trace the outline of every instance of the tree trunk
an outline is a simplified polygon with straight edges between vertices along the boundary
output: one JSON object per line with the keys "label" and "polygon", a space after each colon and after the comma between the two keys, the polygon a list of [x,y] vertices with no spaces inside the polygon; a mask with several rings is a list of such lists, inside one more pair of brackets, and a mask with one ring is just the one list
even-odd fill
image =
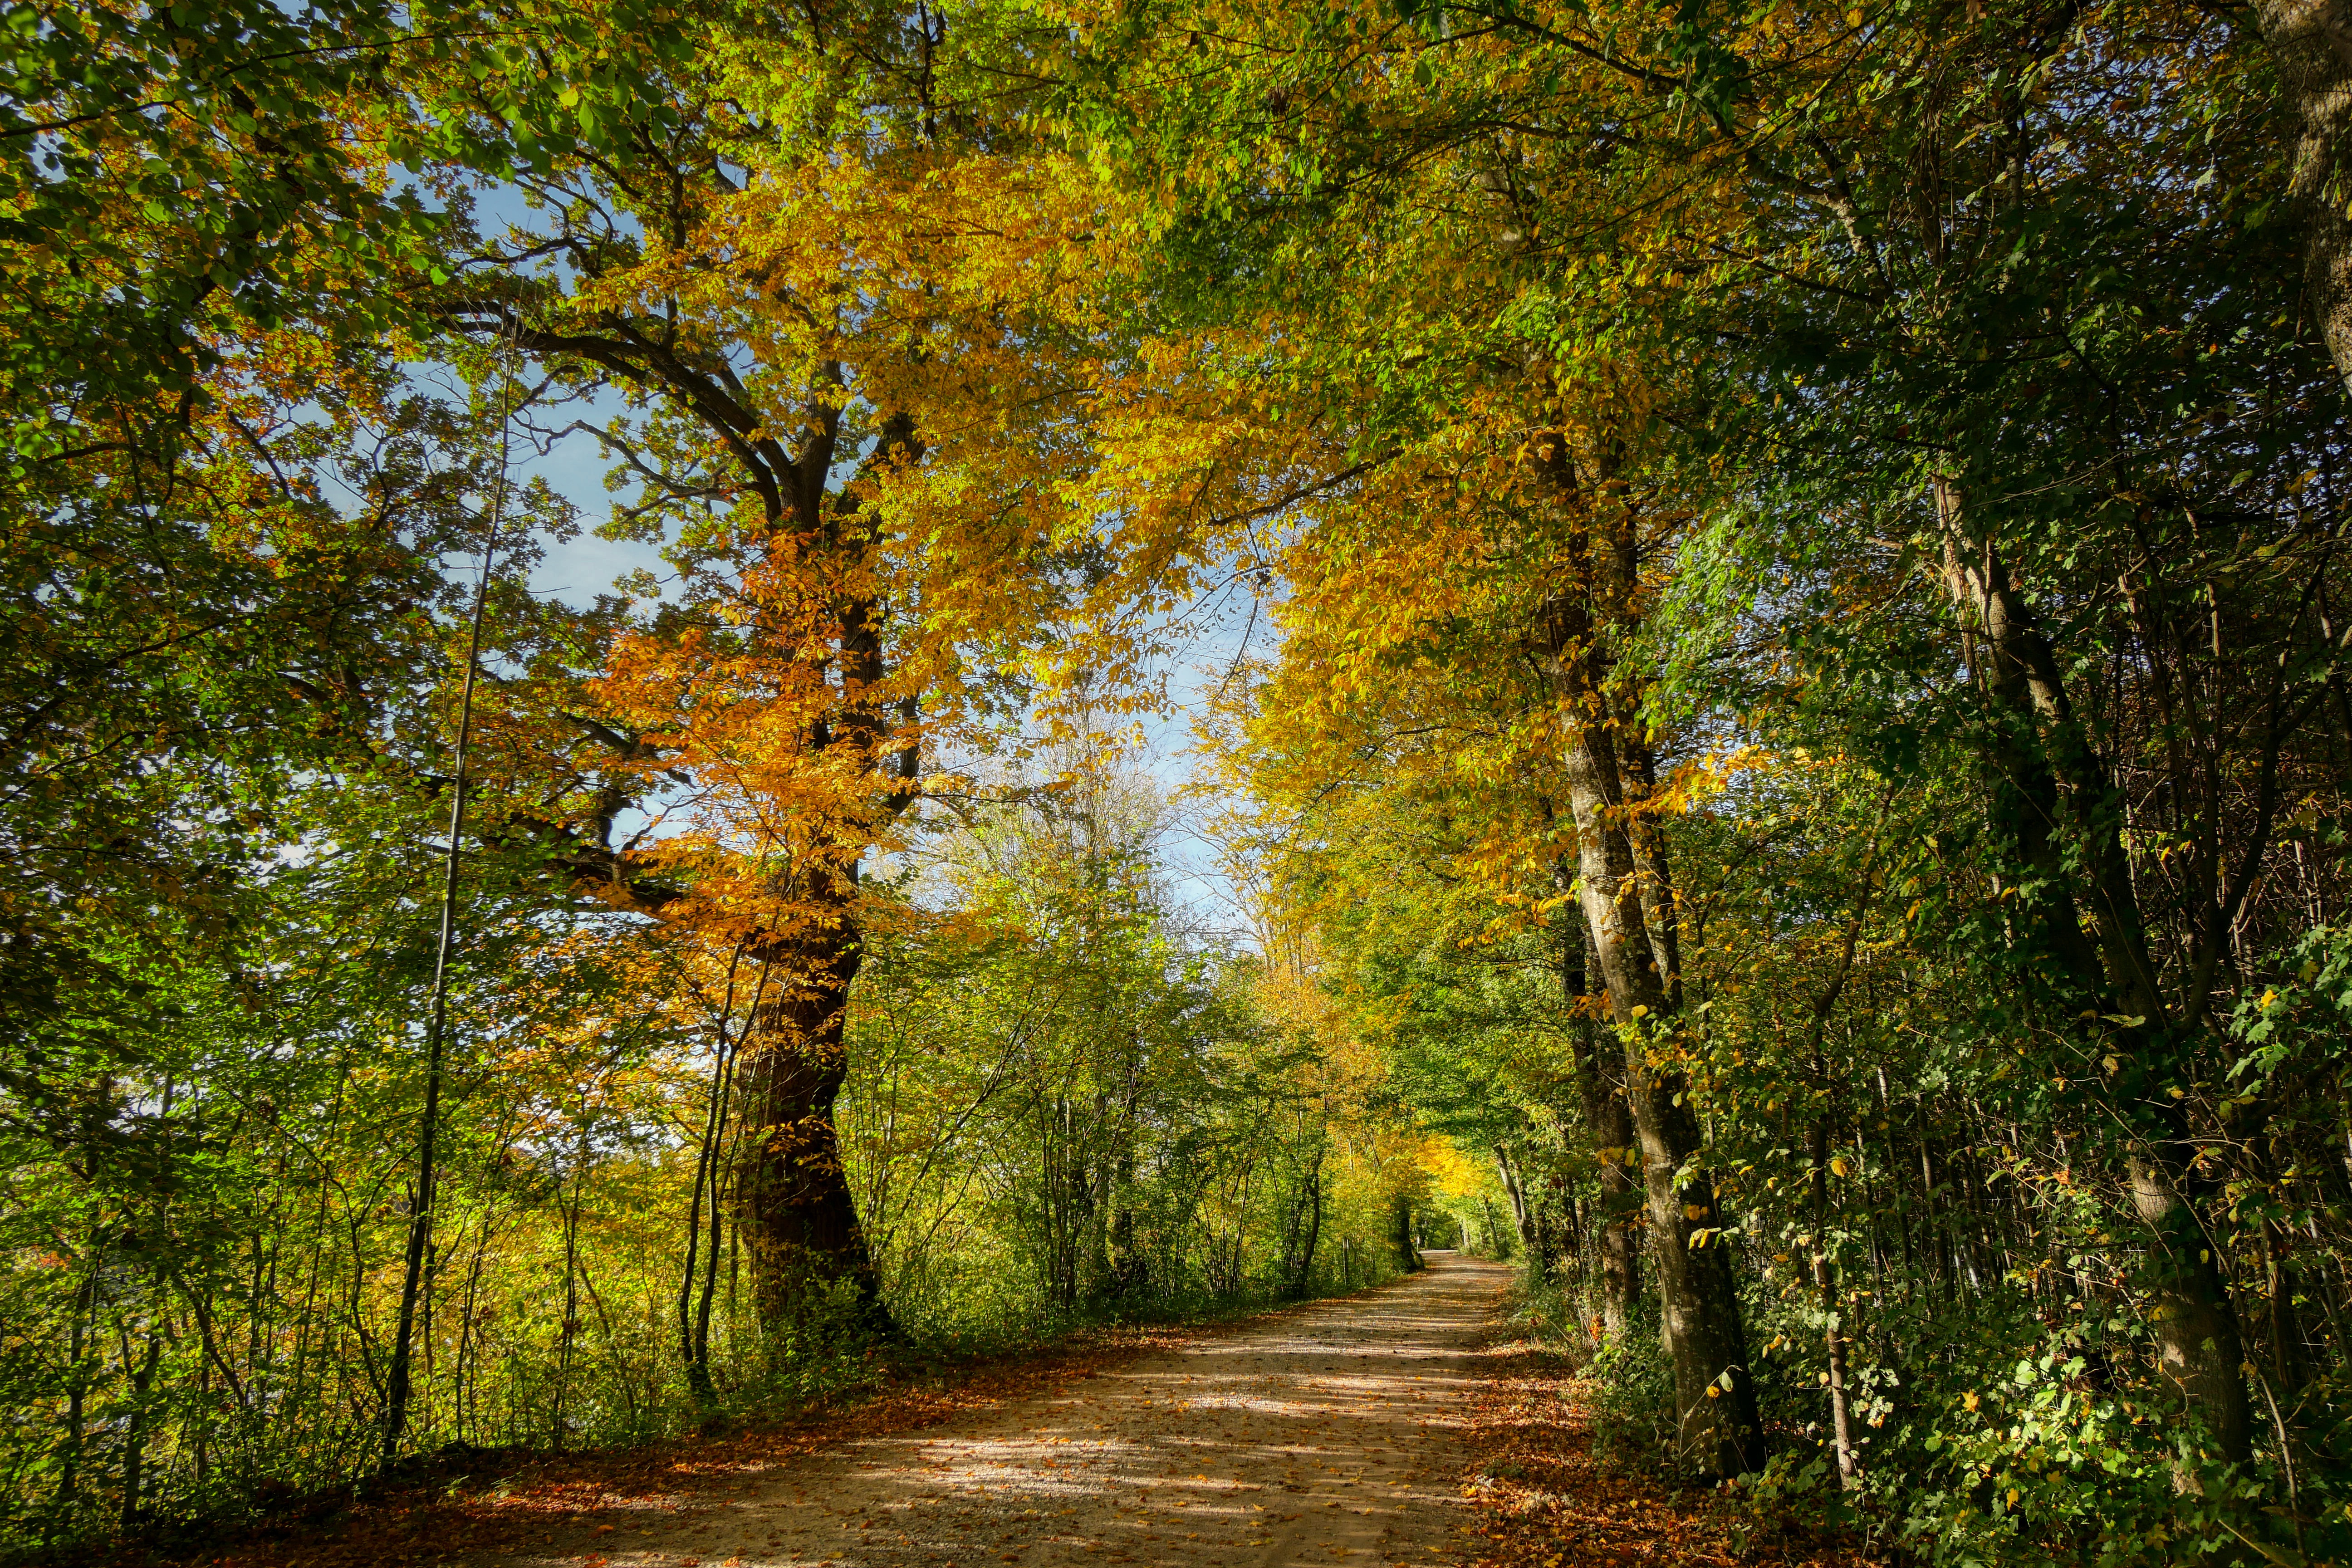
{"label": "tree trunk", "polygon": [[1814,1280],[1824,1318],[1824,1334],[1834,1457],[1842,1489],[1851,1490],[1859,1484],[1859,1465],[1851,1426],[1847,1355],[1841,1300],[1828,1239],[1830,1207],[1828,1194],[1829,1159],[1827,1118],[1817,1116],[1810,1130],[1810,1174],[1814,1219],[1811,1259]]}
{"label": "tree trunk", "polygon": [[[456,929],[457,888],[469,784],[470,729],[483,636],[487,601],[502,521],[508,475],[506,446],[509,421],[501,421],[501,459],[473,604],[455,745],[448,842],[444,860],[435,962],[427,1013],[425,1096],[419,1123],[414,1199],[395,1332],[387,1377],[381,1465],[387,1470],[398,1460],[404,1442],[412,1389],[412,1354],[421,1293],[428,1291],[437,1178],[437,1149],[447,1026],[447,999]],[[426,1351],[429,1373],[430,1334],[428,1321]]]}
{"label": "tree trunk", "polygon": [[[1633,1320],[1642,1289],[1637,1227],[1642,1200],[1632,1171],[1635,1141],[1622,1069],[1602,1048],[1601,1026],[1580,1005],[1601,969],[1589,931],[1578,916],[1574,931],[1563,943],[1563,987],[1573,1014],[1569,1031],[1585,1127],[1598,1164],[1602,1203],[1597,1217],[1604,1334],[1612,1339],[1626,1332]],[[1573,887],[1573,878],[1563,864],[1555,872],[1563,891]]]}
{"label": "tree trunk", "polygon": [[1678,1428],[1685,1454],[1704,1470],[1721,1477],[1744,1473],[1763,1463],[1760,1424],[1732,1270],[1732,1249],[1725,1239],[1710,1176],[1695,1160],[1701,1151],[1699,1130],[1687,1107],[1679,1103],[1683,1080],[1649,1066],[1635,1020],[1629,1018],[1629,1101],[1643,1158],[1647,1213],[1675,1377]]}
{"label": "tree trunk", "polygon": [[[120,1527],[124,1536],[135,1535],[141,1525],[145,1449],[151,1422],[150,1394],[163,1350],[162,1339],[152,1321],[145,1331],[145,1356],[131,1379],[131,1413],[123,1441],[122,1495]],[[130,1363],[127,1334],[124,1342],[124,1364]]]}
{"label": "tree trunk", "polygon": [[[1614,1159],[1601,1168],[1604,1207],[1600,1228],[1600,1258],[1602,1284],[1603,1332],[1614,1337],[1629,1331],[1643,1291],[1640,1259],[1642,1242],[1637,1233],[1643,1199],[1627,1163]],[[1601,1136],[1611,1140],[1611,1151],[1633,1151],[1634,1142],[1629,1108],[1622,1092],[1610,1095],[1603,1110],[1607,1121]]]}
{"label": "tree trunk", "polygon": [[861,955],[844,887],[820,873],[820,910],[802,934],[753,939],[753,950],[772,968],[772,996],[755,1008],[738,1050],[737,1081],[742,1100],[747,1147],[737,1182],[740,1229],[751,1258],[754,1304],[771,1332],[845,1312],[856,1331],[895,1336],[842,1163],[832,1111],[847,1070],[844,1033],[846,1002]]}
{"label": "tree trunk", "polygon": [[[1632,1327],[1635,1306],[1642,1299],[1642,1241],[1633,1231],[1642,1221],[1642,1197],[1633,1174],[1636,1160],[1632,1110],[1625,1103],[1625,1076],[1621,1069],[1609,1069],[1609,1059],[1600,1052],[1600,1039],[1584,1039],[1576,1049],[1576,1079],[1601,1185],[1600,1239],[1601,1254],[1601,1331],[1613,1339]],[[1587,1035],[1601,1035],[1595,1026]]]}
{"label": "tree trunk", "polygon": [[2272,58],[2293,129],[2294,158],[2288,194],[2306,222],[2305,287],[2306,303],[2323,335],[2340,376],[2352,387],[2352,219],[2347,219],[2347,153],[2352,150],[2352,10],[2341,0],[2258,0],[2253,15]]}
{"label": "tree trunk", "polygon": [[[2252,1412],[2242,1367],[2244,1356],[2238,1320],[2212,1248],[2192,1204],[2181,1195],[2174,1175],[2158,1156],[2143,1151],[2126,1162],[2134,1206],[2150,1236],[2147,1282],[2159,1307],[2156,1318],[2161,1373],[2204,1422],[2221,1456],[2243,1464],[2252,1457]],[[2194,1479],[2184,1469],[2179,1475],[2185,1489],[2194,1489]]]}
{"label": "tree trunk", "polygon": [[[713,1067],[706,1103],[706,1119],[689,1196],[688,1242],[677,1300],[678,1331],[681,1354],[690,1389],[699,1408],[709,1411],[717,1405],[717,1390],[707,1363],[708,1292],[704,1294],[703,1332],[698,1334],[695,1309],[695,1289],[702,1259],[704,1200],[708,1191],[712,1216],[716,1218],[721,1200],[718,1189],[717,1169],[726,1118],[724,1105],[732,1039],[730,1034],[737,976],[746,944],[739,942],[731,957],[725,983],[724,1001],[715,1031]],[[717,1237],[713,1229],[711,1254],[715,1258]],[[756,1015],[759,998],[754,995],[751,1011]]]}
{"label": "tree trunk", "polygon": [[578,1305],[580,1220],[588,1162],[588,1121],[584,1105],[577,1121],[577,1141],[572,1183],[572,1195],[567,1206],[558,1198],[563,1242],[564,1276],[562,1318],[558,1342],[554,1395],[550,1418],[550,1448],[561,1453],[566,1443],[565,1409],[579,1325]]}
{"label": "tree trunk", "polygon": [[[1601,615],[1572,600],[1555,600],[1546,617],[1544,651],[1565,741],[1565,765],[1578,840],[1579,903],[1611,1013],[1623,1044],[1625,1098],[1643,1163],[1647,1216],[1675,1375],[1678,1432],[1685,1453],[1703,1469],[1720,1476],[1745,1473],[1763,1462],[1762,1434],[1727,1246],[1710,1175],[1699,1160],[1704,1144],[1678,1073],[1652,1060],[1653,1043],[1666,1044],[1676,1024],[1670,973],[1672,946],[1650,930],[1644,909],[1672,913],[1671,888],[1643,886],[1637,861],[1629,775],[1617,751],[1613,731],[1631,704],[1612,701],[1611,676],[1600,641]],[[1622,531],[1602,542],[1590,579],[1597,605],[1621,618],[1631,609],[1632,549]],[[1565,468],[1565,452],[1556,445],[1550,459]],[[1664,862],[1646,855],[1658,876]]]}
{"label": "tree trunk", "polygon": [[1412,1200],[1405,1194],[1398,1194],[1391,1199],[1391,1242],[1397,1254],[1401,1268],[1407,1272],[1419,1270],[1425,1266],[1416,1245]]}
{"label": "tree trunk", "polygon": [[[2252,1423],[2238,1321],[2216,1254],[2195,1210],[2197,1147],[2177,1102],[2163,1094],[2183,1048],[2157,976],[2104,764],[2072,710],[2058,660],[1989,533],[1970,528],[1958,485],[1939,479],[1935,487],[1947,591],[1969,638],[1969,663],[1992,705],[1998,737],[1990,748],[1984,774],[1995,826],[2042,886],[2020,911],[2059,989],[2095,1016],[2114,1020],[2108,1043],[2141,1087],[2137,1092],[2110,1091],[2109,1104],[2127,1128],[2153,1120],[2127,1161],[2133,1204],[2145,1227],[2149,1258],[2143,1281],[2155,1300],[2160,1367],[2208,1429],[2222,1457],[2242,1463],[2251,1459]],[[2059,840],[2060,826],[2072,828],[2072,844]]]}
{"label": "tree trunk", "polygon": [[1289,1235],[1286,1239],[1286,1289],[1292,1299],[1302,1299],[1308,1293],[1314,1259],[1318,1247],[1323,1207],[1322,1168],[1325,1151],[1319,1143],[1303,1183],[1303,1188],[1293,1214]]}
{"label": "tree trunk", "polygon": [[1512,1213],[1515,1229],[1531,1274],[1538,1282],[1549,1282],[1551,1275],[1551,1262],[1534,1205],[1537,1200],[1526,1191],[1506,1145],[1498,1142],[1492,1150]]}

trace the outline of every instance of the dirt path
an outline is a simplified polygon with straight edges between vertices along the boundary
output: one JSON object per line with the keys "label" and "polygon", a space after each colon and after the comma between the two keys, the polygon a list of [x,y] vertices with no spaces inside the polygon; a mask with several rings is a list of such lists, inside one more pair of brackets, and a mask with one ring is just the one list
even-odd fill
{"label": "dirt path", "polygon": [[892,1568],[1108,1563],[1257,1568],[1299,1563],[1429,1563],[1459,1549],[1465,1516],[1457,1493],[1461,1430],[1479,1373],[1472,1346],[1509,1270],[1502,1266],[1433,1253],[1431,1271],[1360,1298],[1309,1306],[1179,1351],[1158,1353],[919,1432],[860,1438],[746,1476],[739,1488],[683,1516],[646,1509],[643,1525],[605,1526],[592,1541],[562,1541],[535,1556],[476,1557],[478,1562],[617,1568]]}

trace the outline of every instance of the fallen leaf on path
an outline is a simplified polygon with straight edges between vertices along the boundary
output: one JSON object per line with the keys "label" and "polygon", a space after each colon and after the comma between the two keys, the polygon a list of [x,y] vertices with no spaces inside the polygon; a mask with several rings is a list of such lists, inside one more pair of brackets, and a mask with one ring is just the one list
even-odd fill
{"label": "fallen leaf on path", "polygon": [[1487,1373],[1473,1397],[1460,1492],[1475,1518],[1472,1529],[1488,1543],[1474,1568],[1562,1568],[1564,1543],[1573,1545],[1575,1563],[1642,1563],[1646,1568],[1709,1568],[1738,1563],[1782,1568],[1883,1568],[1884,1562],[1849,1541],[1822,1538],[1798,1529],[1750,1532],[1743,1552],[1734,1537],[1735,1520],[1711,1489],[1683,1487],[1602,1464],[1593,1454],[1591,1392],[1563,1358],[1525,1340],[1490,1344],[1485,1352]]}

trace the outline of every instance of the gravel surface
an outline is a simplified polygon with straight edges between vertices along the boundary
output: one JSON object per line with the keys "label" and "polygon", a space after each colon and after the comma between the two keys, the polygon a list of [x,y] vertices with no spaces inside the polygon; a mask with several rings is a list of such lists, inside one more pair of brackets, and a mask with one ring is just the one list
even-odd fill
{"label": "gravel surface", "polygon": [[478,1562],[606,1568],[893,1568],[1106,1563],[1261,1568],[1297,1563],[1433,1564],[1465,1552],[1468,1515],[1459,1498],[1463,1432],[1479,1375],[1475,1343],[1510,1271],[1503,1266],[1433,1253],[1429,1271],[1372,1292],[1294,1310],[1183,1349],[1149,1355],[912,1433],[856,1438],[748,1475],[733,1492],[688,1514],[654,1513],[533,1556],[480,1557]]}

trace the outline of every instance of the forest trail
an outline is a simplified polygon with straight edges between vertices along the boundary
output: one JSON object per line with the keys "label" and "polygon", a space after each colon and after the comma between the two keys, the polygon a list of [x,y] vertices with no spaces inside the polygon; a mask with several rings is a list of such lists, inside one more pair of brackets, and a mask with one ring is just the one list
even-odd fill
{"label": "forest trail", "polygon": [[1453,1554],[1466,1519],[1457,1490],[1462,1430],[1481,1377],[1474,1346],[1511,1270],[1505,1266],[1435,1253],[1429,1271],[1358,1297],[1308,1305],[1179,1350],[1153,1353],[919,1431],[854,1439],[748,1475],[741,1489],[679,1514],[650,1513],[641,1529],[611,1525],[590,1540],[562,1539],[535,1553],[475,1556],[476,1564],[626,1568],[884,1568],[1118,1563],[1258,1568],[1300,1563],[1429,1563]]}

